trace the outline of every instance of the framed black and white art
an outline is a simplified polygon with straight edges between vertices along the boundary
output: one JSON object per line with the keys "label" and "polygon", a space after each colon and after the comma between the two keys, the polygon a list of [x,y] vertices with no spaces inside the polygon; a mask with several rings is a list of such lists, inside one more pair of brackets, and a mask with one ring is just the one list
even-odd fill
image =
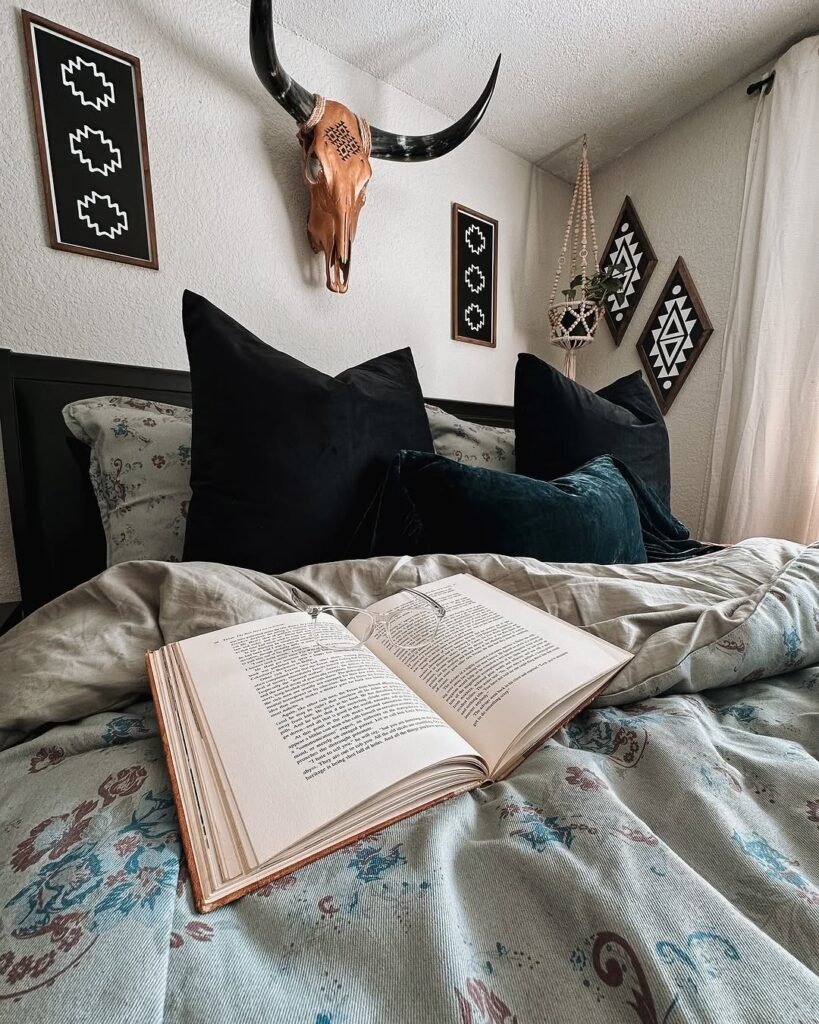
{"label": "framed black and white art", "polygon": [[453,202],[452,210],[452,339],[492,347],[496,347],[497,259],[498,224],[496,220]]}
{"label": "framed black and white art", "polygon": [[151,186],[139,59],[23,10],[22,15],[51,244],[54,248],[154,268],[158,267]]}
{"label": "framed black and white art", "polygon": [[629,196],[626,196],[600,262],[601,268],[613,264],[622,276],[623,288],[619,294],[607,296],[605,303],[605,316],[608,326],[617,345],[621,342],[637,307],[657,262],[656,256]]}
{"label": "framed black and white art", "polygon": [[682,257],[679,257],[637,344],[638,349],[650,383],[663,413],[667,413],[713,331],[712,325]]}

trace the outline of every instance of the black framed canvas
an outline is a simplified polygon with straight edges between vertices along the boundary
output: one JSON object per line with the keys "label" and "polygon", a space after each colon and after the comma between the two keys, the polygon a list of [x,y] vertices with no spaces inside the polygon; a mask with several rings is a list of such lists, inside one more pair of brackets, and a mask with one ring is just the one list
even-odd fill
{"label": "black framed canvas", "polygon": [[623,289],[620,294],[607,296],[604,309],[606,321],[615,341],[619,345],[630,323],[657,262],[657,258],[630,198],[626,195],[600,263],[601,268],[611,264],[617,267],[623,277]]}
{"label": "black framed canvas", "polygon": [[713,331],[712,326],[683,258],[679,257],[646,325],[637,346],[650,383],[663,413],[667,413]]}
{"label": "black framed canvas", "polygon": [[139,58],[22,10],[27,56],[51,244],[54,248],[158,269],[156,238]]}
{"label": "black framed canvas", "polygon": [[497,257],[498,221],[458,204],[452,203],[452,338],[456,340],[492,347],[496,346]]}

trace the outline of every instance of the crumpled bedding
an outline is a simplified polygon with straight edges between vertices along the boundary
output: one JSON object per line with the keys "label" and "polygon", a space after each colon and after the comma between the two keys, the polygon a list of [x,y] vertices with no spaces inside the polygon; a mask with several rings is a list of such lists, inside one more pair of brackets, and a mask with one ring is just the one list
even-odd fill
{"label": "crumpled bedding", "polygon": [[[636,566],[562,566],[490,555],[383,558],[310,567],[277,578],[213,564],[124,563],[33,614],[0,641],[0,1020],[7,1021],[255,1021],[318,1024],[401,1021],[507,1024],[547,1020],[564,1022],[817,1021],[819,1012],[819,547],[759,539],[691,560]],[[365,605],[399,589],[464,570],[637,653],[600,699],[527,759],[507,780],[449,801],[335,853],[206,916],[194,910],[144,668],[144,650],[200,632],[288,609],[291,584],[312,600]]]}

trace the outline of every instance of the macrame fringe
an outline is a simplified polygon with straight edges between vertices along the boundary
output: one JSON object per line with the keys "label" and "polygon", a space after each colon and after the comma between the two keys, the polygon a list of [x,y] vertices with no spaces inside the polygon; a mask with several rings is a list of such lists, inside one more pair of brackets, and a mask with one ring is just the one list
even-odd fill
{"label": "macrame fringe", "polygon": [[563,372],[567,378],[573,381],[576,379],[576,357],[574,349],[568,349],[565,354]]}

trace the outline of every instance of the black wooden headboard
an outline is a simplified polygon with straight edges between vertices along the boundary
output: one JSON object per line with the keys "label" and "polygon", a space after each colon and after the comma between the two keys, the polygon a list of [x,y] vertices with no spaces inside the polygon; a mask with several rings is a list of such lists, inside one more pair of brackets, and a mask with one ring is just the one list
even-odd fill
{"label": "black wooden headboard", "polygon": [[[25,354],[0,349],[0,422],[15,551],[24,613],[29,613],[51,599],[96,575],[105,568],[106,546],[98,509],[88,478],[88,449],[69,434],[60,412],[67,403],[85,398],[118,394],[190,407],[191,403],[189,373],[182,371]],[[499,426],[513,426],[512,407],[436,399],[428,401],[466,420]]]}

